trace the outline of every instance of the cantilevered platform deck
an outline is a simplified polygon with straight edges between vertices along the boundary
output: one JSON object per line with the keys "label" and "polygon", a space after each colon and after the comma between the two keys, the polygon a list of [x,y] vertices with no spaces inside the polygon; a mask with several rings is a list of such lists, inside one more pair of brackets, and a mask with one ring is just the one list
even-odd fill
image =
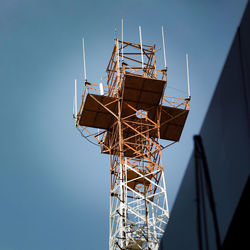
{"label": "cantilevered platform deck", "polygon": [[[147,136],[152,137],[158,137],[158,132],[154,124],[160,123],[160,138],[165,140],[174,141],[179,141],[189,110],[184,108],[172,107],[175,105],[164,106],[159,104],[165,89],[166,81],[156,79],[148,78],[130,73],[126,73],[123,79],[120,91],[120,94],[123,98],[121,110],[121,115],[124,121],[128,124],[139,124],[143,122],[144,126],[148,126],[148,132]],[[107,130],[104,142],[106,146],[113,144],[111,136],[112,125],[116,122],[118,114],[118,98],[109,96],[92,94],[88,93],[82,101],[82,105],[79,114],[79,125],[83,126],[103,129]],[[128,145],[138,144],[138,134],[136,137],[136,131],[128,127],[124,129],[123,138]],[[124,146],[124,155],[132,158],[135,154],[131,148]],[[138,110],[142,110],[147,113],[147,117],[138,118],[137,114]],[[157,112],[161,114],[159,122],[157,119]],[[103,153],[110,153],[104,150]]]}

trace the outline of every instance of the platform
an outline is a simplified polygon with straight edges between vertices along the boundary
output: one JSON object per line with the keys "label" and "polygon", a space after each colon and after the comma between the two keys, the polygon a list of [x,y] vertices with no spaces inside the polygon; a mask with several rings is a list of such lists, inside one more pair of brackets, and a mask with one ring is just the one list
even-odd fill
{"label": "platform", "polygon": [[163,139],[173,141],[179,141],[189,112],[189,110],[185,110],[166,106],[162,106],[161,121],[160,134],[160,138]]}
{"label": "platform", "polygon": [[[122,85],[123,93],[120,93],[123,99],[121,110],[121,116],[124,122],[141,122],[141,119],[135,116],[135,110],[145,110],[149,119],[156,123],[157,123],[156,115],[157,111],[161,111],[160,128],[160,138],[165,140],[174,141],[179,141],[189,110],[188,110],[166,106],[161,106],[159,103],[162,97],[166,85],[166,81],[157,79],[147,78],[129,73],[124,76]],[[103,129],[107,130],[107,134],[104,143],[106,146],[110,145],[110,136],[109,132],[111,127],[117,119],[118,113],[118,99],[114,97],[92,94],[88,93],[82,101],[80,112],[78,113],[79,119],[79,125],[83,126]],[[133,130],[127,128],[124,132],[123,138],[128,145],[138,144],[138,138],[134,137],[126,141],[126,139],[136,134]],[[128,157],[135,157],[135,152],[124,144],[124,155]],[[158,135],[157,128],[149,132],[148,137],[157,137]],[[127,126],[123,124],[123,128]],[[103,151],[103,153],[109,153],[107,152]]]}
{"label": "platform", "polygon": [[[150,78],[146,78],[140,75],[133,74],[126,72],[126,74],[124,75],[122,87],[123,93],[121,93],[123,100],[129,104],[132,104],[137,110],[141,109],[145,109],[145,110],[153,106],[158,106],[165,89],[166,81],[164,80],[154,79]],[[122,112],[122,116],[126,116],[130,114],[128,113],[123,108]]]}
{"label": "platform", "polygon": [[[169,107],[163,106],[162,109],[161,124],[163,124],[160,128],[160,138],[165,140],[174,141],[179,141],[188,115],[189,110],[184,110],[176,108]],[[123,136],[125,141],[128,145],[132,145],[139,142],[136,141],[137,137],[134,137],[126,141],[126,138],[128,138],[136,134],[133,131],[129,130],[131,131],[126,131]],[[125,145],[124,144],[124,149],[123,151],[125,156],[128,157],[134,157],[136,156],[136,152]],[[107,132],[104,142],[105,145],[108,146],[110,142],[111,138],[109,132]],[[150,131],[149,136],[152,137],[157,137],[157,129]],[[107,151],[102,150],[104,151],[101,152],[106,153],[110,153]],[[156,111],[151,111],[154,112]]]}
{"label": "platform", "polygon": [[117,99],[112,97],[91,94],[87,94],[86,99],[82,101],[82,109],[80,110],[80,114],[77,114],[80,116],[79,121],[79,125],[82,126],[98,128],[102,129],[106,129],[108,130],[112,124],[114,120],[114,116],[106,109],[101,105],[103,105],[113,112],[116,113],[117,105],[116,100],[117,102]]}

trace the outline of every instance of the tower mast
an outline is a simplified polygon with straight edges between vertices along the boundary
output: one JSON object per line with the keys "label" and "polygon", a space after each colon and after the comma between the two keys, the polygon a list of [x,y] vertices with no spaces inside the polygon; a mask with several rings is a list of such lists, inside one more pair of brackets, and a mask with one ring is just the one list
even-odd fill
{"label": "tower mast", "polygon": [[106,70],[108,80],[104,86],[104,95],[99,94],[98,84],[86,84],[76,122],[77,128],[83,136],[90,135],[97,141],[101,148],[101,153],[110,154],[110,220],[109,249],[158,249],[160,240],[169,219],[169,213],[162,157],[162,150],[166,148],[179,140],[189,111],[189,99],[170,97],[164,95],[167,79],[166,63],[163,70],[156,69],[155,58],[155,46],[142,44],[142,38],[139,44],[115,39],[114,48]]}

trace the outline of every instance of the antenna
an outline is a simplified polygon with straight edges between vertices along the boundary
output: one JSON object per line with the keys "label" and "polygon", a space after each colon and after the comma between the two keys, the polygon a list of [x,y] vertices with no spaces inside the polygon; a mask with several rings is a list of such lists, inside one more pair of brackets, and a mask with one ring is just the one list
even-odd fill
{"label": "antenna", "polygon": [[86,71],[86,66],[85,53],[85,49],[84,38],[82,38],[83,52],[83,56],[84,70],[84,78],[85,84],[87,82]]}
{"label": "antenna", "polygon": [[122,63],[124,61],[123,52],[123,26],[124,22],[123,24],[123,18],[122,20]]}
{"label": "antenna", "polygon": [[73,111],[74,109],[75,119],[77,119],[77,79],[75,79],[75,93],[74,104]]}
{"label": "antenna", "polygon": [[165,39],[164,41],[164,29],[162,25],[162,39],[163,45],[164,59],[164,63],[165,69],[167,69],[166,56]]}
{"label": "antenna", "polygon": [[102,82],[102,78],[101,77],[101,81],[99,85],[100,93],[100,95],[104,95],[104,87]]}
{"label": "antenna", "polygon": [[188,55],[186,52],[186,60],[187,72],[187,76],[188,90],[188,98],[191,99],[190,88],[189,72],[189,64],[188,59]]}
{"label": "antenna", "polygon": [[75,118],[75,113],[74,109],[75,103],[75,97],[73,97],[73,118]]}
{"label": "antenna", "polygon": [[141,27],[140,25],[139,27],[139,34],[140,38],[141,52],[142,65],[142,69],[144,69],[144,65],[143,56],[142,41]]}

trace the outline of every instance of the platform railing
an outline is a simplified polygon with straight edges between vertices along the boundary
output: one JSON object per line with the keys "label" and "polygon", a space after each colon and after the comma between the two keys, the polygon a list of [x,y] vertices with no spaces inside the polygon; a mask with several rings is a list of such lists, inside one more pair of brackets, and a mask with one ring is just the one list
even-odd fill
{"label": "platform railing", "polygon": [[149,78],[161,80],[166,80],[166,72],[165,70],[155,69],[154,70],[153,66],[152,66],[148,68],[143,69],[140,67],[133,65],[126,65],[125,68],[125,74],[126,72],[138,75]]}
{"label": "platform railing", "polygon": [[[87,83],[85,85],[84,91],[82,95],[82,98],[80,108],[77,117],[77,121],[79,121],[80,113],[81,115],[86,99],[88,94],[92,94],[101,95],[100,85],[99,84]],[[103,88],[104,92],[103,95],[107,96],[108,94],[108,87],[107,85],[103,83]]]}
{"label": "platform railing", "polygon": [[[101,94],[100,84],[96,84],[90,83],[92,84],[87,84],[85,85],[83,97],[84,101],[85,101],[85,99],[88,93],[91,94],[96,94],[101,95],[102,93]],[[106,84],[102,83],[103,88],[104,92],[103,95],[108,95],[108,86]]]}
{"label": "platform railing", "polygon": [[163,105],[166,106],[187,110],[189,110],[189,105],[190,99],[186,98],[181,98],[169,96],[164,96],[163,99]]}

